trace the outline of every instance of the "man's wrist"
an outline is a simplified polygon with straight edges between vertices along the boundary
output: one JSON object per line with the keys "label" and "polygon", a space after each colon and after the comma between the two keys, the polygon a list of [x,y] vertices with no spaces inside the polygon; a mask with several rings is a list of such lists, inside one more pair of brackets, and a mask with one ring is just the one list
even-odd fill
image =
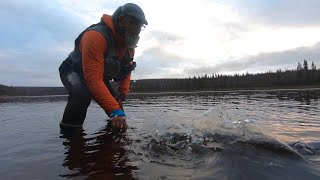
{"label": "man's wrist", "polygon": [[110,116],[111,118],[116,117],[122,116],[126,116],[123,110],[119,109],[114,110],[112,111]]}

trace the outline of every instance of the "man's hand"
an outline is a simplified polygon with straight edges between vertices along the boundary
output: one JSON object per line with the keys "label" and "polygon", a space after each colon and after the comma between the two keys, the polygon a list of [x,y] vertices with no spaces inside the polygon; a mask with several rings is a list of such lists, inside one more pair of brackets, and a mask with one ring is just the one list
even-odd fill
{"label": "man's hand", "polygon": [[111,117],[111,122],[112,128],[117,129],[126,129],[127,127],[126,121],[126,117],[124,112],[122,110],[118,109],[119,110],[113,110],[110,117]]}
{"label": "man's hand", "polygon": [[127,128],[126,119],[127,118],[123,117],[120,116],[118,117],[111,118],[111,122],[112,128],[117,129],[125,129]]}

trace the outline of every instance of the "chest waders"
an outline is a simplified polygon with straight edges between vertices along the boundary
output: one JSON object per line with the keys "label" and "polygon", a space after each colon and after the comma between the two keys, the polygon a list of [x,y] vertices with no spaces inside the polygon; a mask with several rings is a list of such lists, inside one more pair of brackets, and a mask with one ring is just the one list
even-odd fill
{"label": "chest waders", "polygon": [[124,55],[121,60],[117,59],[116,52],[116,42],[112,33],[111,29],[107,27],[103,20],[98,23],[92,25],[85,30],[76,38],[75,43],[75,48],[63,62],[59,67],[60,77],[63,84],[69,93],[68,100],[63,116],[63,118],[60,124],[61,129],[70,128],[81,128],[86,116],[87,110],[90,104],[92,97],[90,92],[85,83],[83,74],[82,65],[82,55],[78,47],[79,44],[84,33],[90,30],[94,30],[102,34],[106,40],[107,44],[107,48],[104,57],[104,82],[112,95],[115,97],[116,95],[115,91],[110,85],[109,81],[113,79],[115,82],[119,82],[134,70],[136,65],[133,61],[133,54],[131,49],[126,49]]}

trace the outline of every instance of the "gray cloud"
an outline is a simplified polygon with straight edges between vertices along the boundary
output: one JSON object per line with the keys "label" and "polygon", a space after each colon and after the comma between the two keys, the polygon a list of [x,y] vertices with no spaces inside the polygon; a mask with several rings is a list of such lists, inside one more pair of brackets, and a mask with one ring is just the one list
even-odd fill
{"label": "gray cloud", "polygon": [[136,57],[137,65],[138,63],[135,73],[132,78],[139,79],[162,78],[171,76],[172,77],[178,76],[178,73],[171,72],[173,68],[178,69],[180,65],[184,63],[186,59],[168,52],[163,48],[165,46],[169,44],[178,44],[183,42],[183,38],[174,34],[162,31],[150,31],[144,38],[157,40],[157,45],[154,46],[142,52],[142,56]]}
{"label": "gray cloud", "polygon": [[274,71],[278,69],[283,69],[281,70],[290,69],[295,69],[298,62],[303,62],[304,59],[308,60],[309,62],[314,61],[316,65],[320,65],[320,42],[310,47],[302,47],[290,50],[280,52],[270,53],[263,53],[256,56],[252,56],[240,59],[234,60],[229,61],[215,66],[207,66],[190,69],[185,69],[185,73],[193,75],[202,75],[206,73],[208,74],[217,73],[236,72],[240,72],[247,71],[252,73],[261,72],[266,72],[270,70]]}
{"label": "gray cloud", "polygon": [[152,31],[145,37],[148,38],[155,38],[158,42],[163,43],[178,42],[182,40],[183,40],[183,38],[174,34],[168,33],[169,32],[159,31]]}
{"label": "gray cloud", "polygon": [[137,64],[136,74],[133,75],[133,78],[138,79],[155,78],[155,77],[159,78],[168,77],[169,74],[170,76],[170,72],[168,72],[168,69],[175,68],[179,68],[180,64],[184,62],[183,58],[172,54],[168,52],[161,48],[161,46],[157,46],[146,50],[147,51],[144,51],[142,56],[136,58],[138,59],[136,59],[138,66]]}
{"label": "gray cloud", "polygon": [[238,23],[229,23],[225,24],[222,24],[221,27],[223,27],[224,31],[224,33],[228,34],[229,38],[226,40],[233,40],[238,39],[242,36],[240,34],[245,32],[249,32],[251,29],[246,25]]}
{"label": "gray cloud", "polygon": [[53,41],[57,42],[70,41],[75,38],[78,33],[84,28],[84,26],[80,18],[67,11],[62,10],[57,3],[51,2],[49,3],[45,1],[11,1],[0,1],[0,11],[1,15],[0,18],[2,23],[0,24],[1,38],[0,48],[4,46],[12,48],[31,48],[30,42],[36,43],[40,43],[44,45]]}
{"label": "gray cloud", "polygon": [[299,26],[320,25],[319,19],[320,13],[320,1],[316,0],[255,0],[221,0],[218,2],[228,5],[232,5],[235,10],[241,14],[246,16],[255,21],[252,23],[262,24],[266,24],[280,26]]}
{"label": "gray cloud", "polygon": [[178,69],[181,63],[186,61],[181,57],[166,51],[163,47],[165,47],[169,44],[178,44],[183,42],[183,38],[173,34],[167,32],[161,31],[151,31],[143,38],[152,39],[158,42],[154,46],[149,48],[143,52],[142,51],[142,56],[136,57],[137,65],[136,73],[133,76],[133,78],[137,79],[156,78],[154,77],[161,78],[170,76],[175,76],[168,71],[168,70],[172,68],[176,68]]}
{"label": "gray cloud", "polygon": [[[0,27],[0,84],[15,85],[44,86],[61,86],[58,71],[58,67],[73,47],[73,42],[77,35],[88,25],[80,18],[78,13],[84,13],[77,8],[82,9],[82,5],[74,9],[64,9],[59,2],[53,1],[46,1],[30,0],[26,1],[14,0],[9,1],[0,1],[0,18],[1,22]],[[251,0],[244,1],[236,0],[224,0],[220,3],[230,3],[236,10],[252,19],[254,23],[261,23],[284,26],[313,25],[318,25],[318,18],[320,14],[320,1],[304,0],[306,1],[292,0],[284,0],[280,1],[274,0],[267,1]],[[214,72],[224,73],[225,72],[235,72],[247,70],[250,72],[273,70],[280,68],[295,68],[298,61],[305,59],[313,61],[319,66],[320,45],[318,44],[312,47],[304,47],[282,52],[261,54],[257,56],[243,58],[226,62],[213,67],[208,66],[195,68],[184,69],[183,75],[187,76],[200,75],[206,73],[210,74]],[[137,59],[138,66],[136,72],[132,77],[137,79],[155,77],[181,77],[181,74],[172,72],[171,69],[179,69],[186,62],[195,62],[167,52],[163,49],[168,43],[177,45],[185,41],[182,37],[162,31],[152,31],[146,34],[146,38],[157,40],[157,45],[146,50]],[[239,37],[239,33],[249,31],[247,24],[239,24],[233,23],[225,24],[213,20],[223,31],[228,33],[227,39],[235,39]],[[111,7],[109,2],[103,6]],[[117,6],[111,3],[113,8]]]}
{"label": "gray cloud", "polygon": [[154,30],[147,33],[144,38],[147,39],[151,40],[151,39],[156,41],[157,45],[155,46],[164,47],[170,44],[177,45],[181,45],[179,44],[183,43],[184,38],[175,34],[174,34],[167,32],[158,30]]}
{"label": "gray cloud", "polygon": [[63,53],[58,53],[55,51],[50,51],[42,50],[44,51],[37,52],[37,54],[30,52],[20,52],[10,51],[0,52],[4,56],[0,56],[0,64],[1,62],[0,71],[1,74],[0,79],[0,84],[12,85],[23,86],[59,86],[63,85],[60,82],[58,68],[60,64],[65,58],[66,55]]}
{"label": "gray cloud", "polygon": [[0,77],[0,83],[12,85],[27,86],[60,86],[58,70],[59,65],[73,48],[73,42],[76,37],[85,27],[81,18],[69,11],[62,8],[57,2],[32,0],[24,1],[13,0],[11,1],[0,1],[0,19],[2,23],[0,25]]}

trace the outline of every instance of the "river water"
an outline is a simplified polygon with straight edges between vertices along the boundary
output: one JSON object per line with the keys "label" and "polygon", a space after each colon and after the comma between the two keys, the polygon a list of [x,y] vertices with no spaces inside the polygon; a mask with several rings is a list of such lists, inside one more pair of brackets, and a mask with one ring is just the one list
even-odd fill
{"label": "river water", "polygon": [[59,125],[67,100],[67,96],[29,97],[0,98],[0,179],[143,179],[265,179],[320,179],[320,89],[308,90],[247,91],[144,94],[130,95],[124,106],[127,116],[128,130],[120,132],[113,131],[108,124],[107,117],[102,109],[96,103],[92,102],[89,108],[83,131],[78,131],[71,134],[60,132]]}

